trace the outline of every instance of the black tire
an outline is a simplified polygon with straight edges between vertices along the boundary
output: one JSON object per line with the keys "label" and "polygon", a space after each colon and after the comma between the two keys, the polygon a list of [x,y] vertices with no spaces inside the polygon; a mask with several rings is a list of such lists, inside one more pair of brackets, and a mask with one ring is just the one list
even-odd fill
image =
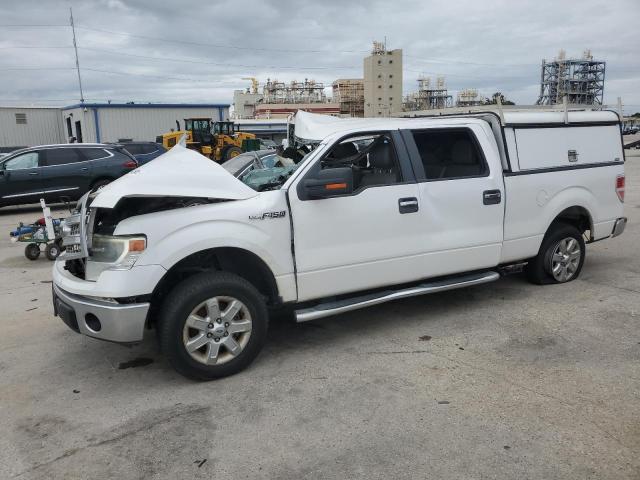
{"label": "black tire", "polygon": [[28,259],[33,261],[38,259],[40,255],[40,249],[38,244],[34,243],[30,243],[26,245],[25,250],[25,257]]}
{"label": "black tire", "polygon": [[[583,267],[586,252],[585,243],[581,232],[575,227],[571,225],[559,222],[552,224],[542,242],[537,256],[530,260],[525,269],[528,279],[533,283],[541,285],[546,284],[564,283],[577,279]],[[577,266],[568,279],[558,279],[552,272],[552,257],[560,242],[571,237],[578,243],[581,254]]]}
{"label": "black tire", "polygon": [[52,261],[56,260],[57,256],[58,257],[61,252],[60,246],[56,243],[55,242],[47,244],[47,245],[45,249],[45,254],[48,259]]}
{"label": "black tire", "polygon": [[224,150],[223,155],[223,161],[226,161],[234,157],[243,153],[242,149],[240,147],[234,146],[229,146]]}
{"label": "black tire", "polygon": [[[235,374],[247,367],[256,357],[265,343],[268,326],[268,313],[264,299],[254,286],[244,279],[234,274],[225,272],[213,272],[199,274],[188,278],[179,284],[168,294],[163,303],[157,331],[161,350],[177,372],[188,378],[196,380],[210,380]],[[189,316],[198,305],[213,297],[234,297],[246,306],[251,317],[252,327],[248,341],[239,354],[225,363],[213,365],[206,365],[193,358],[186,348],[183,339],[186,321]]]}
{"label": "black tire", "polygon": [[110,179],[101,179],[92,184],[91,189],[92,191],[96,191],[102,188],[113,181]]}

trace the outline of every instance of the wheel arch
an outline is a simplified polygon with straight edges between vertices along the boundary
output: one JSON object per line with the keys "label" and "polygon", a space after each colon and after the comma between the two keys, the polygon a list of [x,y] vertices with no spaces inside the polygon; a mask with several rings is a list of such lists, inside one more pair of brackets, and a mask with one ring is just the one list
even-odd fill
{"label": "wheel arch", "polygon": [[593,235],[593,231],[594,225],[592,216],[587,208],[581,205],[575,205],[565,208],[556,214],[552,221],[550,222],[545,234],[546,235],[555,224],[562,223],[574,226],[583,234],[588,230],[590,233],[590,239]]}
{"label": "wheel arch", "polygon": [[[179,283],[190,276],[209,271],[223,271],[233,273],[243,278],[253,285],[265,298],[268,305],[277,305],[281,303],[281,299],[275,277],[272,271],[265,261],[256,254],[248,250],[237,247],[215,247],[194,252],[176,263],[165,273],[152,292],[150,301],[153,312],[160,307],[163,298]],[[152,321],[156,316],[151,311],[147,321]]]}

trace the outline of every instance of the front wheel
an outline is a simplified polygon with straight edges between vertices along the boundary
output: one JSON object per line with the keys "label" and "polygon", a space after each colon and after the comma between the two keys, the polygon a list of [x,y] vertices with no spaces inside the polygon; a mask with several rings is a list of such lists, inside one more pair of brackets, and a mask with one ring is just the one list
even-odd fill
{"label": "front wheel", "polygon": [[237,275],[225,272],[200,273],[183,281],[164,300],[158,331],[161,349],[172,366],[182,375],[197,380],[209,380],[235,374],[247,367],[259,353],[266,339],[268,320],[267,309],[263,298],[253,285]]}
{"label": "front wheel", "polygon": [[565,283],[576,279],[579,275],[583,266],[586,251],[583,237],[580,231],[572,225],[558,223],[550,229],[543,240],[538,255],[532,259],[526,267],[526,272],[530,281],[537,284]]}
{"label": "front wheel", "polygon": [[48,259],[52,261],[56,260],[60,253],[60,248],[58,244],[54,242],[52,243],[47,244],[45,250],[45,254]]}

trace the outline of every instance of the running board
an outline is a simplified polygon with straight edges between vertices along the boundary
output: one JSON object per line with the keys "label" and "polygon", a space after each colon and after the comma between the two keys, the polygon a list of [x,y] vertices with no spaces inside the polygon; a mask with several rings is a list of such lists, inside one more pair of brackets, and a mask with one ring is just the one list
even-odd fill
{"label": "running board", "polygon": [[296,322],[303,322],[322,318],[399,299],[449,290],[495,281],[500,278],[500,274],[493,271],[465,275],[438,281],[431,282],[397,290],[388,290],[320,304],[315,306],[295,311]]}

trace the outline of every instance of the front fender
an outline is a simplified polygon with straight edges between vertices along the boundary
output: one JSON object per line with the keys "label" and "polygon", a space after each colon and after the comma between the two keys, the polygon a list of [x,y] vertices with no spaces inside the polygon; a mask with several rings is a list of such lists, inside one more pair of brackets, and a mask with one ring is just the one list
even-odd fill
{"label": "front fender", "polygon": [[263,260],[275,276],[287,274],[293,272],[292,264],[288,264],[284,258],[277,258],[277,251],[287,252],[290,244],[278,245],[277,240],[267,233],[259,228],[249,224],[227,220],[215,220],[194,223],[173,231],[152,245],[152,250],[140,258],[140,262],[162,265],[167,270],[184,258],[194,253],[212,248],[233,247],[243,249],[253,253]]}
{"label": "front fender", "polygon": [[[284,198],[275,191],[248,200],[217,203],[157,212],[126,218],[117,225],[115,234],[143,234],[147,236],[147,249],[137,261],[135,265],[160,265],[167,270],[181,260],[194,253],[209,249],[224,247],[244,249],[257,255],[271,270],[275,277],[293,274],[293,258],[291,252],[291,230]],[[254,219],[257,213],[274,211],[286,213],[281,217],[269,217]]]}

